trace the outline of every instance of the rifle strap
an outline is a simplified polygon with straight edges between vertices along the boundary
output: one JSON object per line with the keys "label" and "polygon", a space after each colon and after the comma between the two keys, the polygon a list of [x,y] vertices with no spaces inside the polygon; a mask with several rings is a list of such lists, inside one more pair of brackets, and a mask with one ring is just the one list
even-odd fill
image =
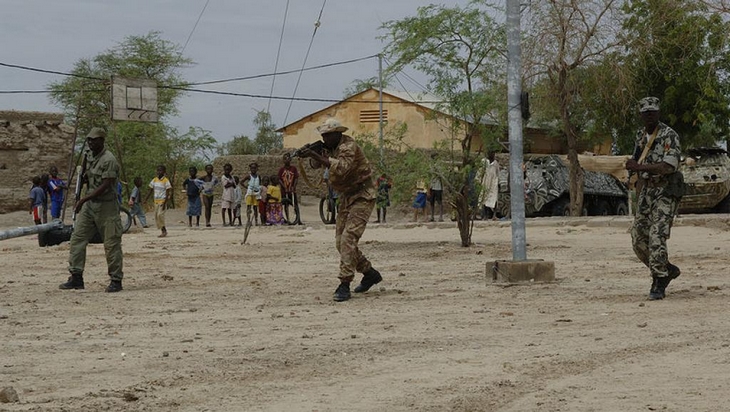
{"label": "rifle strap", "polygon": [[[302,160],[302,158],[298,157],[298,162],[300,175],[309,188],[313,189],[314,190],[318,190],[318,185],[314,185],[310,180],[306,172],[306,169],[304,164]],[[322,180],[320,180],[320,185],[322,182]]]}
{"label": "rifle strap", "polygon": [[654,131],[649,138],[646,145],[643,150],[641,155],[638,161],[639,164],[642,164],[647,156],[650,149],[654,142],[658,132],[659,126],[660,125],[657,125]]}

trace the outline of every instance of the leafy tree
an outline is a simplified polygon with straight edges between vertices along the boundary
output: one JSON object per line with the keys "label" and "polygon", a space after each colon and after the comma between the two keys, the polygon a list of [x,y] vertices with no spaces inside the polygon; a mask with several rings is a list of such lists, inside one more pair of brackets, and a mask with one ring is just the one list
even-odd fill
{"label": "leafy tree", "polygon": [[265,154],[274,149],[281,149],[283,146],[283,136],[279,133],[276,132],[276,127],[273,122],[269,112],[263,110],[258,112],[254,120],[254,124],[257,128],[257,133],[253,143],[255,146],[258,154]]}
{"label": "leafy tree", "polygon": [[152,79],[160,86],[184,87],[185,83],[179,71],[193,62],[182,55],[180,46],[162,38],[159,32],[154,31],[142,36],[129,36],[114,47],[94,57],[80,59],[71,71],[73,76],[51,84],[51,101],[63,108],[69,122],[77,124],[81,135],[93,127],[102,127],[108,130],[107,144],[120,159],[122,179],[129,182],[129,172],[137,173],[159,163],[163,163],[166,159],[158,149],[174,136],[166,122],[169,116],[177,114],[178,103],[183,91],[176,88],[158,87],[158,105],[159,123],[110,122],[110,76],[115,75],[126,77]]}
{"label": "leafy tree", "polygon": [[[470,246],[473,226],[471,205],[468,199],[469,178],[472,168],[471,143],[481,140],[490,142],[503,133],[486,126],[487,121],[495,122],[503,118],[500,114],[505,88],[504,76],[506,39],[503,27],[490,16],[488,2],[481,0],[474,0],[464,8],[433,5],[418,8],[417,16],[384,23],[381,28],[388,32],[380,38],[388,42],[384,53],[394,62],[387,71],[395,73],[409,65],[428,75],[431,90],[445,100],[439,105],[438,111],[446,114],[432,119],[443,124],[450,141],[443,145],[451,151],[445,158],[460,158],[458,171],[450,171],[444,182],[456,211],[462,246]],[[458,154],[454,149],[452,142],[458,144]]]}
{"label": "leafy tree", "polygon": [[[629,42],[624,60],[626,68],[633,78],[636,99],[649,95],[660,97],[663,120],[680,134],[683,148],[715,144],[721,138],[727,138],[730,131],[730,43],[727,36],[730,27],[730,23],[719,14],[701,3],[672,0],[660,0],[640,1],[632,0],[626,4],[626,11],[631,17],[625,21],[624,27]],[[633,130],[626,129],[620,132],[622,146],[627,153],[633,146]],[[636,106],[631,104],[623,114],[625,118],[635,118]]]}
{"label": "leafy tree", "polygon": [[220,144],[217,148],[217,153],[219,156],[236,155],[249,155],[257,153],[257,148],[255,144],[248,136],[242,135],[234,136],[232,140]]}

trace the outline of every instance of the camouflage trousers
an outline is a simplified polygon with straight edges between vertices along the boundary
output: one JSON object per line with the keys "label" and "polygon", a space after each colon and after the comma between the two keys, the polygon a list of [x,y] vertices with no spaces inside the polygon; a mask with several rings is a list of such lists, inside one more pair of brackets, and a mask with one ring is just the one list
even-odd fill
{"label": "camouflage trousers", "polygon": [[354,277],[355,272],[363,273],[371,269],[371,264],[367,258],[362,254],[358,247],[359,240],[364,232],[365,228],[375,206],[375,199],[355,198],[340,196],[340,200],[336,224],[336,247],[340,254],[340,272],[339,276],[340,280],[346,282],[351,281]]}
{"label": "camouflage trousers", "polygon": [[668,262],[667,239],[669,239],[673,220],[678,208],[679,201],[675,198],[664,195],[663,188],[644,187],[638,197],[636,215],[631,231],[633,248],[636,255],[650,270],[652,277],[664,277],[668,276],[667,266]]}
{"label": "camouflage trousers", "polygon": [[69,270],[71,274],[82,275],[85,267],[87,245],[98,231],[102,236],[110,280],[121,281],[123,276],[123,257],[121,244],[122,228],[118,204],[115,198],[111,201],[89,201],[85,203],[76,218],[75,226],[70,239]]}

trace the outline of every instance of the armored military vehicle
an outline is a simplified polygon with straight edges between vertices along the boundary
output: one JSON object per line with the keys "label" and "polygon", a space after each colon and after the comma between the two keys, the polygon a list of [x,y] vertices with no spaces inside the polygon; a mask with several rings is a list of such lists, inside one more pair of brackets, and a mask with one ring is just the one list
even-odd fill
{"label": "armored military vehicle", "polygon": [[699,211],[712,211],[718,213],[730,213],[730,159],[726,150],[719,148],[697,148],[688,150],[684,153],[680,169],[683,174],[686,185],[686,193],[680,203],[679,210],[683,213]]}
{"label": "armored military vehicle", "polygon": [[[569,169],[557,155],[549,155],[542,157],[534,157],[525,161],[525,216],[570,216]],[[628,215],[628,190],[626,186],[611,174],[584,170],[584,205],[583,215]],[[509,171],[505,168],[500,170],[499,185],[499,197],[497,209],[497,215],[501,217],[510,215]]]}

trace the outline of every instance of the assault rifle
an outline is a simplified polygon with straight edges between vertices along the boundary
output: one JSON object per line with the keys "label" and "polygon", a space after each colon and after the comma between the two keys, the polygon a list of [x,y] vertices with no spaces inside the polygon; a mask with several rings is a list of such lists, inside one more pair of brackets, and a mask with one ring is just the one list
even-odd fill
{"label": "assault rifle", "polygon": [[86,147],[86,142],[85,142],[81,152],[81,156],[83,156],[82,165],[77,167],[77,172],[74,203],[73,210],[72,219],[75,223],[76,213],[76,205],[81,197],[83,183],[84,183],[86,178],[87,160],[86,151],[84,150]]}
{"label": "assault rifle", "polygon": [[291,155],[292,158],[298,157],[302,157],[303,151],[310,150],[319,154],[323,154],[325,147],[323,141],[319,140],[314,142],[306,144],[300,148],[294,151]]}

